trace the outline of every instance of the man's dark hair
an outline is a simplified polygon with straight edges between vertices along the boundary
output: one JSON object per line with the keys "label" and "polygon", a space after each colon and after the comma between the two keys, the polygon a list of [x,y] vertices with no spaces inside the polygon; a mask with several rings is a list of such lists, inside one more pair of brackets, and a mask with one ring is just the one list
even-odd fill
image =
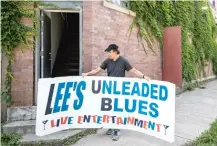
{"label": "man's dark hair", "polygon": [[117,49],[111,49],[118,54],[120,54],[120,51]]}
{"label": "man's dark hair", "polygon": [[112,50],[116,52],[118,53],[116,54],[120,54],[120,50],[119,52],[118,47],[116,44],[110,44],[106,50],[104,51],[106,52],[110,52]]}

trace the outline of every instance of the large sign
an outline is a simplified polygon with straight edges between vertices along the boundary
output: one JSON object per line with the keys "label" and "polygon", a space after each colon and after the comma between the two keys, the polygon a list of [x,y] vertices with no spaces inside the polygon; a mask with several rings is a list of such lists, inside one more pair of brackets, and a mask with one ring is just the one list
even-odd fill
{"label": "large sign", "polygon": [[37,136],[42,136],[70,128],[105,128],[126,129],[141,132],[170,142],[174,142],[175,112],[175,85],[171,83],[167,82],[151,80],[149,82],[145,80],[136,78],[126,78],[104,77],[61,77],[59,78],[50,78],[40,79],[38,85],[38,100],[37,109],[36,132]]}

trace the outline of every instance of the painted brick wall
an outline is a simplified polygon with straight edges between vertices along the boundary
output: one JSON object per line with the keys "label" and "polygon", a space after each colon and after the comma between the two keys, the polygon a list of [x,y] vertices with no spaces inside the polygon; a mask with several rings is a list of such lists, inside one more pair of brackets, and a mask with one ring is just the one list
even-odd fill
{"label": "painted brick wall", "polygon": [[164,59],[163,73],[162,77],[164,81],[168,81],[171,82],[180,87],[182,86],[182,66],[181,61],[182,63],[181,56],[181,26],[177,26],[175,27],[168,27],[164,28],[163,39],[164,43],[163,45],[164,51],[163,52]]}
{"label": "painted brick wall", "polygon": [[92,69],[92,56],[93,40],[92,41],[93,35],[93,26],[92,28],[93,20],[93,15],[92,2],[90,1],[84,1],[83,4],[83,59],[82,57],[83,61],[82,65],[83,67],[83,72],[87,72]]}
{"label": "painted brick wall", "polygon": [[[14,56],[15,62],[12,66],[12,71],[15,78],[16,79],[12,81],[11,91],[12,97],[12,106],[23,106],[32,105],[33,103],[33,83],[34,79],[33,74],[33,50],[23,48],[23,53],[22,55],[21,51],[19,47],[14,49]],[[33,26],[33,24],[31,18],[23,18],[21,21],[24,25],[29,26]],[[31,39],[33,38],[28,38]],[[32,47],[34,46],[29,46]]]}
{"label": "painted brick wall", "polygon": [[[147,51],[148,55],[146,55],[143,48],[138,44],[137,35],[138,28],[134,28],[130,38],[128,35],[128,30],[134,18],[118,11],[113,10],[103,6],[101,1],[84,1],[83,4],[83,72],[89,71],[99,66],[103,60],[107,57],[103,50],[110,44],[114,43],[118,44],[120,48],[121,54],[128,59],[131,64],[136,68],[149,76],[155,79],[162,79],[161,62],[160,50],[158,43],[155,43],[154,49],[156,53],[155,55],[147,46],[145,47]],[[17,79],[12,82],[12,87],[11,91],[12,97],[12,106],[24,106],[33,104],[33,84],[34,79],[33,68],[33,51],[28,49],[24,49],[23,55],[20,51],[20,48],[14,48],[14,56],[15,62],[12,66],[12,70],[15,78]],[[33,26],[31,19],[24,18],[21,21],[28,26]],[[106,75],[105,71],[104,73],[99,74],[102,75]],[[129,74],[127,76],[133,76],[135,75]]]}
{"label": "painted brick wall", "polygon": [[[161,59],[159,44],[155,42],[154,49],[156,54],[151,51],[146,45],[145,47],[147,51],[147,56],[141,44],[138,44],[137,35],[138,29],[134,28],[132,33],[130,37],[128,37],[128,30],[134,18],[133,17],[123,13],[103,6],[103,1],[85,2],[84,0],[83,5],[83,18],[84,16],[83,25],[83,51],[84,55],[83,62],[84,66],[83,71],[86,72],[99,66],[103,60],[107,57],[104,51],[107,46],[112,43],[116,43],[119,46],[122,56],[126,57],[131,64],[133,66],[142,72],[146,74],[152,78],[162,80]],[[128,74],[127,76],[133,77],[133,74]],[[105,71],[104,73],[99,74],[102,75],[106,75]]]}

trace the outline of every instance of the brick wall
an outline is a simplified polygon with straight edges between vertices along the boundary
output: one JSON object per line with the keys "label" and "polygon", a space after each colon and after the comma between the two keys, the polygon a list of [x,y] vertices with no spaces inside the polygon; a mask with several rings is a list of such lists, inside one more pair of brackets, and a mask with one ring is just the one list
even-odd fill
{"label": "brick wall", "polygon": [[[15,62],[12,66],[12,71],[15,78],[16,79],[12,81],[11,89],[12,99],[12,106],[23,106],[32,105],[33,103],[33,89],[34,91],[33,84],[34,79],[33,74],[33,50],[23,48],[23,54],[21,51],[19,47],[14,49],[14,56]],[[20,21],[23,23],[27,26],[33,26],[33,24],[31,18],[24,18]],[[29,47],[33,47],[33,44],[32,46]]]}
{"label": "brick wall", "polygon": [[[107,46],[112,43],[116,43],[119,46],[122,56],[126,57],[131,64],[133,66],[142,72],[146,74],[152,78],[162,80],[161,59],[159,44],[155,42],[154,49],[156,54],[151,51],[146,44],[145,48],[147,51],[147,56],[141,44],[138,44],[137,35],[138,29],[135,27],[130,37],[128,37],[128,30],[134,18],[134,17],[130,16],[126,14],[103,6],[103,2],[101,1],[88,2],[84,1],[83,4],[83,55],[84,53],[83,60],[84,67],[83,70],[84,72],[89,71],[99,66],[103,60],[107,57],[104,51]],[[99,75],[106,75],[105,72]],[[133,77],[133,74],[126,75]]]}
{"label": "brick wall", "polygon": [[90,1],[84,1],[83,4],[83,66],[83,72],[87,72],[92,69],[92,54],[93,40],[92,42],[93,34],[93,26],[92,28],[93,21],[93,17],[92,2]]}
{"label": "brick wall", "polygon": [[[127,58],[132,65],[139,70],[151,77],[155,79],[162,79],[161,62],[160,50],[158,43],[155,43],[154,49],[156,53],[155,55],[146,45],[145,47],[148,54],[146,55],[142,46],[138,44],[137,35],[138,29],[134,28],[130,38],[128,35],[128,30],[134,18],[123,13],[103,6],[102,1],[84,1],[83,4],[83,72],[89,71],[99,66],[103,60],[107,57],[103,50],[111,43],[116,43],[119,47],[122,55]],[[12,69],[15,79],[12,83],[12,87],[11,91],[12,97],[12,106],[24,106],[33,104],[33,93],[34,89],[33,85],[34,83],[33,64],[33,51],[28,49],[23,49],[24,51],[22,55],[20,48],[14,48],[14,55],[15,63],[12,65]],[[23,18],[21,21],[28,26],[33,26],[31,19],[27,18]],[[106,75],[106,73],[104,72],[99,75]],[[128,76],[135,76],[132,74],[128,74]]]}

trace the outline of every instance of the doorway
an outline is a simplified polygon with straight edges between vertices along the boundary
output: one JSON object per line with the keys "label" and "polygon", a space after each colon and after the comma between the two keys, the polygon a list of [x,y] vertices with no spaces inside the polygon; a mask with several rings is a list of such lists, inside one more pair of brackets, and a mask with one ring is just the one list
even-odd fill
{"label": "doorway", "polygon": [[81,9],[76,11],[64,10],[38,10],[39,22],[40,26],[38,31],[39,37],[37,41],[35,55],[35,96],[34,103],[36,106],[37,100],[37,86],[39,78],[48,78],[68,76],[77,76],[81,74],[82,64],[82,13]]}
{"label": "doorway", "polygon": [[53,27],[53,32],[57,32],[59,33],[54,33],[52,37],[53,37],[53,46],[51,52],[51,70],[50,74],[52,77],[71,76],[78,76],[79,74],[79,13],[55,13],[50,15],[57,19],[55,20],[60,20],[63,22],[56,23],[52,23],[55,25],[59,24],[59,26]]}

